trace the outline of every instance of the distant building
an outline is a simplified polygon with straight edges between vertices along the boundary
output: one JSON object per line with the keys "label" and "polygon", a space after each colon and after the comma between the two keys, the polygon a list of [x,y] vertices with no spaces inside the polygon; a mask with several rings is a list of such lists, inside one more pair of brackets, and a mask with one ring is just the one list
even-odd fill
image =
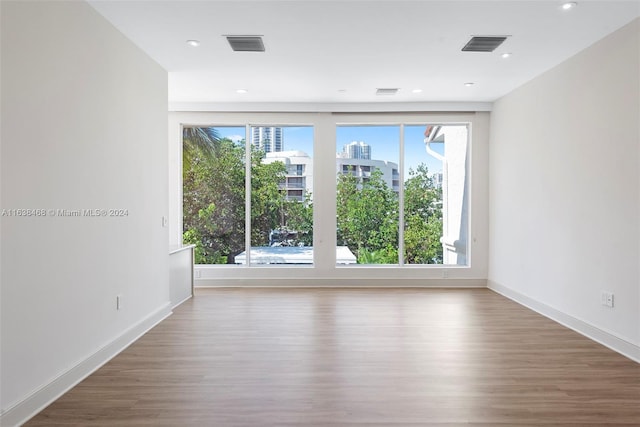
{"label": "distant building", "polygon": [[[313,195],[313,160],[306,152],[294,150],[290,151],[268,152],[264,160],[266,164],[278,161],[284,163],[287,170],[285,179],[281,184],[281,189],[285,190],[287,200],[303,201],[306,193]],[[397,164],[389,161],[370,159],[344,157],[348,154],[344,152],[336,154],[336,173],[355,175],[361,183],[367,181],[375,170],[381,170],[383,179],[389,187],[398,194],[400,187],[400,178]],[[366,144],[368,156],[371,152],[370,147]]]}
{"label": "distant building", "polygon": [[371,150],[370,146],[362,141],[353,141],[343,147],[343,151],[342,155],[344,158],[355,159],[371,159]]}
{"label": "distant building", "polygon": [[280,127],[252,127],[251,141],[252,145],[262,150],[266,153],[276,152],[280,152],[284,151],[284,146],[283,129]]}
{"label": "distant building", "polygon": [[268,164],[278,161],[284,163],[287,169],[285,181],[280,184],[282,189],[286,190],[286,194],[287,200],[291,200],[304,201],[305,191],[312,195],[313,185],[313,160],[308,154],[302,151],[282,151],[278,152],[267,152],[264,162]]}
{"label": "distant building", "polygon": [[442,188],[443,182],[443,173],[441,172],[436,172],[430,175],[433,182],[434,187],[440,189]]}
{"label": "distant building", "polygon": [[336,158],[336,172],[340,174],[351,174],[357,177],[359,182],[363,183],[370,179],[371,173],[378,169],[382,172],[382,177],[388,186],[398,193],[400,188],[400,178],[397,164],[389,161],[371,159],[371,147],[363,141],[353,141],[343,147],[342,153],[337,153]]}
{"label": "distant building", "polygon": [[356,176],[359,182],[364,183],[370,179],[372,172],[379,169],[382,173],[382,177],[389,188],[398,193],[400,188],[400,178],[398,170],[398,164],[383,160],[359,159],[347,159],[337,155],[336,162],[336,172],[342,174],[350,174]]}

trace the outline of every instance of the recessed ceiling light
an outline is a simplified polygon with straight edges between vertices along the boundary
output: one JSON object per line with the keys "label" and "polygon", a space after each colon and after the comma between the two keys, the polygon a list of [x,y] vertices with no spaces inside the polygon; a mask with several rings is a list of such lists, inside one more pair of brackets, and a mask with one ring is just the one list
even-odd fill
{"label": "recessed ceiling light", "polygon": [[505,59],[506,59],[512,56],[512,53],[504,53],[500,56]]}
{"label": "recessed ceiling light", "polygon": [[338,92],[343,93],[347,92],[347,90],[345,89],[338,89]]}
{"label": "recessed ceiling light", "polygon": [[236,93],[240,94],[244,94],[248,92],[248,90],[244,89],[238,89],[237,88]]}
{"label": "recessed ceiling light", "polygon": [[200,45],[200,41],[196,40],[187,40],[186,43],[191,46],[194,47],[198,47]]}
{"label": "recessed ceiling light", "polygon": [[412,93],[421,93],[422,91],[422,89],[414,89],[413,88]]}
{"label": "recessed ceiling light", "polygon": [[563,3],[562,6],[561,6],[563,10],[568,10],[572,9],[577,6],[577,2],[567,2]]}
{"label": "recessed ceiling light", "polygon": [[465,85],[463,86],[470,87],[474,85],[474,83],[472,82],[467,82],[463,84]]}

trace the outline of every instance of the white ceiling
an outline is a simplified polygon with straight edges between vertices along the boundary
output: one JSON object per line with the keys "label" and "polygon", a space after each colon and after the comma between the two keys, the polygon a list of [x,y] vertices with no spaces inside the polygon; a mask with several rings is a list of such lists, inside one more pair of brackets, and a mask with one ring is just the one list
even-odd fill
{"label": "white ceiling", "polygon": [[[640,15],[640,1],[579,1],[577,7],[569,11],[561,10],[561,1],[498,1],[310,0],[156,1],[88,0],[93,7],[169,72],[169,103],[366,103],[491,102],[592,44]],[[509,35],[508,40],[493,53],[467,53],[460,50],[472,35]],[[263,35],[266,53],[233,52],[223,35]],[[395,96],[375,96],[375,88],[400,88]],[[202,42],[196,49],[184,42],[191,38]],[[514,53],[510,59],[500,58],[503,52]],[[236,89],[247,89],[247,94],[237,94]],[[422,93],[413,93],[412,89],[422,89]],[[475,82],[467,88],[465,82]]]}

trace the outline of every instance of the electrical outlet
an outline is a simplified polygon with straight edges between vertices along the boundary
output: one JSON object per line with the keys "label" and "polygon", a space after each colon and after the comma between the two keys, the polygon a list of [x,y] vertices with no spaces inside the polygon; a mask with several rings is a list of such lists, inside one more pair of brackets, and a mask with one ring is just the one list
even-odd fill
{"label": "electrical outlet", "polygon": [[614,294],[610,292],[605,291],[601,291],[601,305],[606,306],[612,308],[614,307]]}
{"label": "electrical outlet", "polygon": [[201,270],[197,269],[195,269],[194,272],[194,277],[199,279],[200,277],[201,279]]}
{"label": "electrical outlet", "polygon": [[447,269],[443,269],[445,270],[442,270],[442,278],[447,279],[449,276],[449,271]]}

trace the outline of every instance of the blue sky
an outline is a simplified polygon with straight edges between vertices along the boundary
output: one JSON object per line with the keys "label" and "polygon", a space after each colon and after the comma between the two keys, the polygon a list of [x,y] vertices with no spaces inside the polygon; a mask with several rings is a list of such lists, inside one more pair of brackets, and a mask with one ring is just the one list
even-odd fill
{"label": "blue sky", "polygon": [[[340,152],[345,145],[353,141],[362,141],[371,146],[371,159],[392,161],[399,164],[400,136],[400,126],[338,126],[337,131],[336,149]],[[442,170],[442,163],[426,153],[424,141],[425,126],[405,126],[405,135],[404,139],[405,149],[405,179],[409,178],[408,173],[409,167],[414,169],[421,163],[425,163],[430,172],[437,172]],[[443,153],[443,144],[435,144],[431,146],[438,152]]]}
{"label": "blue sky", "polygon": [[[399,164],[399,147],[400,135],[399,126],[339,126],[337,130],[336,151],[341,152],[344,145],[354,141],[363,141],[371,146],[372,159],[392,161]],[[425,163],[431,173],[443,170],[441,163],[426,153],[423,134],[425,129],[425,125],[405,126],[405,179],[408,178],[408,168],[415,168],[421,163]],[[298,150],[303,151],[313,157],[313,127],[284,127],[284,150]],[[244,138],[245,127],[216,127],[221,137]],[[443,144],[435,144],[431,146],[438,152],[443,153]]]}

